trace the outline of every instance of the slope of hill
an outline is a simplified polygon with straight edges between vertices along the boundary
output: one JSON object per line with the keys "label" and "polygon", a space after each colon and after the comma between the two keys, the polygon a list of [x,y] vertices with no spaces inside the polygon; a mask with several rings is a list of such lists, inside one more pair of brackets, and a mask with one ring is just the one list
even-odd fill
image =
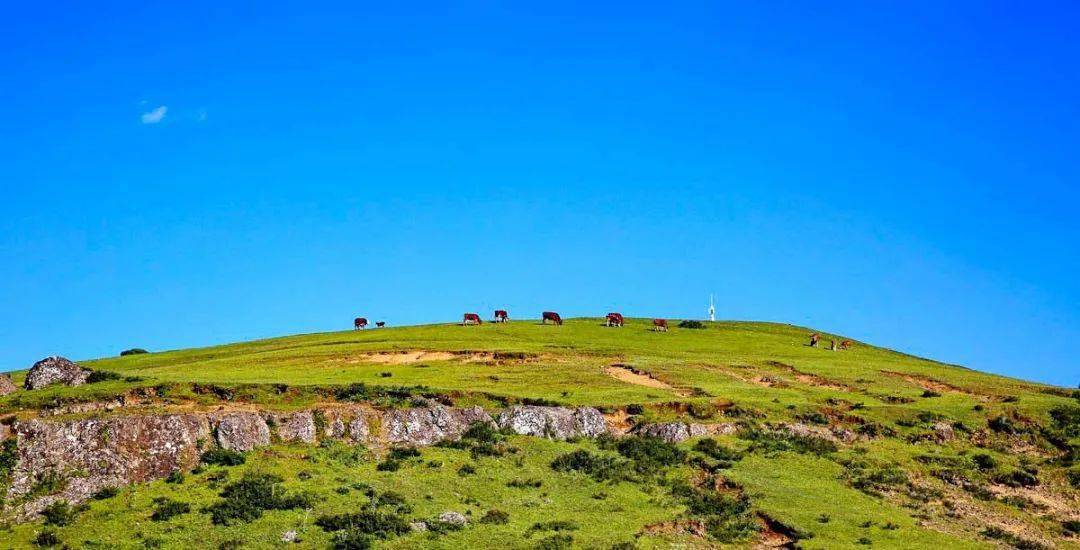
{"label": "slope of hill", "polygon": [[[54,386],[0,397],[2,425],[14,426],[0,456],[0,483],[8,487],[3,538],[13,546],[64,544],[87,547],[280,547],[287,538],[304,547],[468,547],[625,548],[743,546],[949,548],[1003,545],[1025,548],[1078,546],[1080,466],[1075,465],[1080,433],[1078,392],[968,370],[857,343],[849,350],[829,351],[829,334],[818,348],[807,345],[808,329],[778,324],[739,322],[707,323],[705,328],[653,333],[648,321],[630,319],[624,328],[605,328],[599,319],[574,319],[559,327],[528,321],[470,327],[437,325],[294,336],[199,349],[133,355],[82,362],[100,381],[76,387]],[[272,440],[245,452],[240,465],[186,463],[167,479],[119,487],[81,504],[65,504],[59,497],[94,474],[77,471],[29,472],[30,426],[79,426],[135,416],[202,413],[220,415],[232,411],[257,411],[268,419]],[[479,422],[457,439],[465,426],[439,444],[406,451],[392,435],[386,411],[479,407],[492,413],[527,404],[548,415],[599,410],[607,435],[547,432],[531,438],[529,426],[497,416],[498,430]],[[326,412],[345,403],[363,407],[370,437],[341,440],[327,424]],[[285,435],[291,412],[314,411],[314,431],[300,441]],[[33,500],[51,503],[42,520],[23,515]],[[209,441],[198,440],[199,451],[215,450],[221,427],[213,424]],[[124,437],[99,428],[97,439]],[[12,376],[21,385],[25,371]]]}

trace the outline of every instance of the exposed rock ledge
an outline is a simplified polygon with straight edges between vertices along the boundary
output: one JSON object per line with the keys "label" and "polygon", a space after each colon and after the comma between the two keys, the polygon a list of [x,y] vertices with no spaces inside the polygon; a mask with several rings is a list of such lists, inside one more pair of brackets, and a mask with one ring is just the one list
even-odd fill
{"label": "exposed rock ledge", "polygon": [[[243,452],[268,445],[274,440],[314,443],[319,438],[345,439],[375,445],[427,446],[444,439],[457,439],[475,422],[493,423],[519,434],[557,438],[594,437],[608,431],[598,409],[524,406],[505,409],[494,419],[482,408],[454,408],[438,405],[421,408],[380,411],[358,405],[283,414],[241,410],[151,415],[127,415],[64,421],[35,419],[14,422],[11,431],[17,442],[17,458],[6,502],[21,502],[17,510],[8,510],[18,516],[35,515],[51,502],[62,499],[72,503],[82,502],[102,488],[160,479],[177,470],[185,471],[197,466],[202,451],[214,446]],[[59,493],[25,501],[24,497],[46,476],[60,476],[67,481]]]}

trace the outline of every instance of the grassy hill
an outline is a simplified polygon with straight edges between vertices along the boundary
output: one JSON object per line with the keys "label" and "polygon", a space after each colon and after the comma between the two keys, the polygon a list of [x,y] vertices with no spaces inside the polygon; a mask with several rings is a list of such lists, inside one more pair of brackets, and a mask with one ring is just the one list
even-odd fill
{"label": "grassy hill", "polygon": [[[94,384],[20,392],[0,399],[0,412],[24,418],[50,408],[62,418],[118,413],[84,412],[56,407],[126,395],[145,396],[142,414],[179,408],[250,407],[291,410],[359,395],[380,407],[408,407],[410,396],[436,397],[445,402],[494,409],[518,403],[597,407],[620,428],[667,422],[697,423],[723,434],[666,445],[644,439],[644,452],[610,439],[557,441],[503,434],[483,435],[504,452],[487,456],[464,444],[421,449],[419,457],[403,457],[399,470],[379,469],[387,449],[358,449],[339,444],[312,446],[278,444],[249,453],[245,465],[209,466],[177,483],[156,482],[121,489],[118,496],[91,503],[65,524],[43,527],[42,522],[8,524],[2,545],[27,546],[44,531],[75,547],[280,547],[282,532],[296,530],[303,546],[326,548],[344,536],[314,525],[317,518],[373,506],[389,491],[405,503],[379,512],[416,522],[452,509],[472,518],[464,529],[420,532],[378,532],[373,539],[359,537],[355,547],[497,547],[664,548],[795,544],[807,548],[864,547],[1077,547],[1080,522],[1078,397],[1075,391],[977,372],[858,343],[851,350],[829,351],[827,333],[820,348],[806,345],[810,329],[777,324],[742,322],[707,323],[705,328],[653,333],[647,320],[629,319],[623,328],[605,328],[599,319],[574,319],[559,327],[525,321],[477,326],[435,325],[293,336],[220,346],[83,361],[84,367],[116,374]],[[307,507],[271,511],[252,521],[216,526],[202,509],[218,501],[223,488],[246,472],[274,474],[286,489],[315,496]],[[190,505],[191,511],[162,522],[149,519],[161,497]],[[553,461],[576,452],[608,467],[553,468]]]}

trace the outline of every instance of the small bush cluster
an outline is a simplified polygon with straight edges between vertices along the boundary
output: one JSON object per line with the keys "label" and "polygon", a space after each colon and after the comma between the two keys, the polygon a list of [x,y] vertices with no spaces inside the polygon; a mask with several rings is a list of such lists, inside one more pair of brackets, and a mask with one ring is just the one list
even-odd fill
{"label": "small bush cluster", "polygon": [[501,525],[509,523],[509,514],[504,511],[496,509],[490,509],[479,521],[480,523]]}
{"label": "small bush cluster", "polygon": [[687,514],[704,522],[706,531],[711,538],[724,543],[733,543],[750,540],[757,535],[761,527],[752,511],[749,499],[743,495],[736,496],[715,491],[696,488],[683,483],[675,485],[672,489],[672,494],[683,502],[687,508]]}
{"label": "small bush cluster", "polygon": [[71,506],[66,500],[57,500],[44,508],[41,512],[45,525],[66,526],[73,522],[78,513],[84,510],[84,507]]}
{"label": "small bush cluster", "polygon": [[992,526],[985,529],[981,534],[988,538],[1002,541],[1020,550],[1043,550],[1049,548],[1044,545],[1036,541],[1027,540],[995,526]]}
{"label": "small bush cluster", "polygon": [[146,350],[141,348],[133,348],[125,350],[120,352],[120,356],[126,356],[144,354],[150,353]]}
{"label": "small bush cluster", "polygon": [[284,510],[310,507],[314,499],[308,494],[291,494],[281,487],[282,478],[269,474],[246,473],[241,480],[226,486],[220,494],[222,500],[204,509],[210,514],[213,523],[219,525],[230,525],[238,522],[245,523],[260,518],[265,510]]}
{"label": "small bush cluster", "polygon": [[93,370],[88,376],[86,380],[87,384],[123,379],[123,376],[115,372],[102,370]]}
{"label": "small bush cluster", "polygon": [[630,460],[633,469],[636,473],[647,476],[656,474],[669,467],[683,463],[686,457],[686,452],[675,445],[658,438],[637,436],[632,436],[616,440],[608,439],[597,439],[603,448],[613,448],[621,455]]}
{"label": "small bush cluster", "polygon": [[244,454],[239,452],[220,448],[215,448],[204,452],[201,456],[201,462],[205,464],[227,466],[235,466],[244,464],[246,460]]}
{"label": "small bush cluster", "polygon": [[382,462],[375,467],[379,471],[393,472],[399,470],[406,461],[413,459],[417,459],[421,457],[420,451],[413,447],[394,447],[388,453]]}
{"label": "small bush cluster", "polygon": [[410,529],[408,522],[403,515],[411,512],[411,508],[401,494],[391,492],[377,493],[374,489],[368,488],[365,493],[369,498],[368,505],[358,512],[342,514],[324,515],[317,518],[315,524],[327,532],[333,533],[333,547],[340,550],[363,549],[371,548],[377,540],[387,540],[408,533]]}
{"label": "small bush cluster", "polygon": [[706,324],[700,321],[694,320],[685,320],[678,323],[678,328],[693,329],[703,329],[708,328]]}
{"label": "small bush cluster", "polygon": [[552,469],[558,472],[568,472],[575,471],[583,473],[598,481],[603,481],[624,478],[627,463],[614,457],[592,453],[582,449],[556,457],[550,465]]}
{"label": "small bush cluster", "polygon": [[738,437],[751,441],[748,451],[753,452],[763,452],[767,454],[789,451],[805,454],[824,455],[836,452],[838,448],[834,442],[822,438],[797,435],[783,432],[769,431],[752,428],[740,432]]}
{"label": "small bush cluster", "polygon": [[697,452],[703,454],[706,458],[699,457],[695,462],[696,465],[710,472],[714,472],[720,469],[730,468],[734,463],[742,459],[743,454],[720,444],[715,439],[702,439],[695,444],[694,449]]}
{"label": "small bush cluster", "polygon": [[908,485],[909,481],[905,472],[896,465],[881,465],[862,460],[857,459],[840,462],[846,467],[842,476],[855,488],[865,493],[875,496],[883,496],[883,492],[899,487]]}
{"label": "small bush cluster", "polygon": [[1033,466],[1028,465],[1020,468],[1000,473],[992,477],[994,482],[1012,487],[1033,487],[1039,485],[1038,474],[1038,470]]}
{"label": "small bush cluster", "polygon": [[190,506],[188,503],[174,500],[166,497],[158,497],[153,500],[154,510],[150,519],[157,522],[166,521],[179,515],[185,514],[190,512]]}
{"label": "small bush cluster", "polygon": [[119,494],[119,488],[112,486],[108,486],[100,489],[91,495],[92,500],[104,500],[112,498]]}

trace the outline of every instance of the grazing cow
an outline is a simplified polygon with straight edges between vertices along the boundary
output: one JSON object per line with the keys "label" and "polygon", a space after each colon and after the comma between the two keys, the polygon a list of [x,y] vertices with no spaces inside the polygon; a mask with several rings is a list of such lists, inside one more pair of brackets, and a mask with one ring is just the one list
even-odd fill
{"label": "grazing cow", "polygon": [[358,330],[363,329],[368,325],[368,319],[361,317],[359,317],[354,319],[354,330]]}
{"label": "grazing cow", "polygon": [[494,315],[496,323],[504,323],[508,321],[508,314],[506,310],[495,310]]}
{"label": "grazing cow", "polygon": [[605,325],[609,327],[621,327],[624,325],[624,321],[623,316],[619,313],[615,312],[607,313]]}
{"label": "grazing cow", "polygon": [[558,313],[554,312],[547,311],[542,313],[542,323],[545,324],[549,319],[556,325],[562,325],[563,321]]}
{"label": "grazing cow", "polygon": [[475,313],[465,313],[463,317],[463,325],[467,325],[474,324],[478,325],[482,324],[482,320],[481,320],[479,315]]}
{"label": "grazing cow", "polygon": [[653,319],[653,331],[659,331],[668,332],[668,324],[666,319]]}
{"label": "grazing cow", "polygon": [[817,333],[813,333],[810,337],[810,347],[817,347],[817,345],[820,339],[820,335]]}
{"label": "grazing cow", "polygon": [[845,340],[840,343],[840,346],[839,346],[841,350],[847,350],[853,347],[853,342],[849,340]]}
{"label": "grazing cow", "polygon": [[386,323],[387,322],[381,321],[375,323],[377,328],[381,328],[385,327]]}

